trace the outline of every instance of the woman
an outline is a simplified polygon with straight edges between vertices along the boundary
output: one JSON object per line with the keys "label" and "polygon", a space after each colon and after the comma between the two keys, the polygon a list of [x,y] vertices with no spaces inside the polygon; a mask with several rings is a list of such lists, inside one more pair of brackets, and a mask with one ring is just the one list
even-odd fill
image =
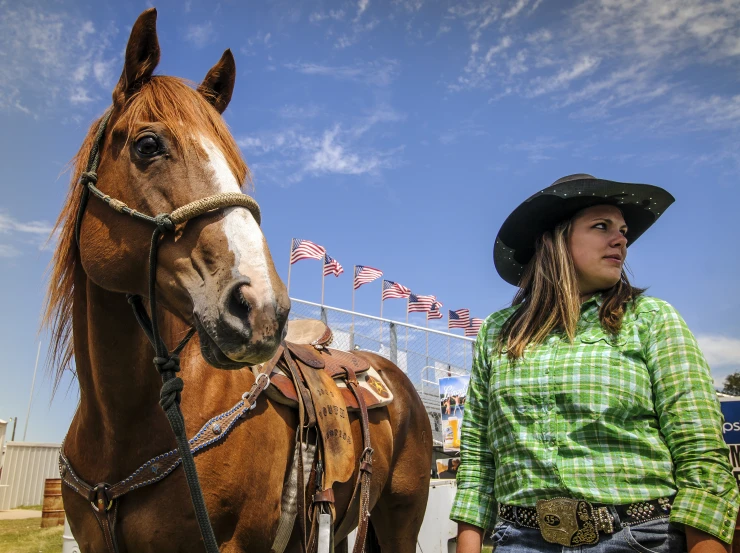
{"label": "woman", "polygon": [[457,553],[479,553],[484,530],[492,529],[497,553],[559,552],[574,549],[591,553],[632,551],[709,553],[729,551],[740,498],[721,432],[721,414],[708,367],[695,340],[678,313],[666,302],[646,296],[631,286],[623,269],[627,249],[675,199],[665,190],[649,185],[617,183],[582,174],[565,177],[523,202],[502,225],[493,250],[496,269],[505,281],[520,287],[511,307],[488,316],[478,335],[462,430],[458,491],[450,517],[459,523]]}

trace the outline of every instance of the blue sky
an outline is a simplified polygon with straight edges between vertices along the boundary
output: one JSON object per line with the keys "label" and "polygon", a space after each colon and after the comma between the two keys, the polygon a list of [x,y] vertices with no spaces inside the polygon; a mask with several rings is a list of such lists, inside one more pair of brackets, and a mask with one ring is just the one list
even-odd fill
{"label": "blue sky", "polygon": [[[281,276],[286,280],[291,236],[318,242],[345,267],[345,275],[326,280],[326,304],[344,308],[351,307],[351,269],[354,264],[372,265],[419,294],[434,294],[450,309],[468,307],[479,318],[508,304],[515,291],[495,274],[491,254],[495,234],[508,213],[531,193],[565,175],[582,172],[616,180],[651,183],[667,188],[678,200],[628,254],[634,283],[677,306],[701,342],[717,382],[740,367],[740,295],[737,290],[739,226],[740,4],[710,0],[614,1],[497,0],[464,3],[421,0],[330,2],[211,2],[156,3],[162,59],[158,71],[199,82],[227,47],[237,60],[237,87],[225,116],[255,177],[255,195],[263,210],[263,228]],[[131,25],[149,3],[0,1],[0,268],[2,319],[0,377],[0,418],[21,416],[17,438],[22,436],[37,344],[42,341],[42,367],[48,338],[38,332],[47,268],[54,245],[43,246],[68,188],[67,167],[91,121],[108,106]],[[27,440],[60,442],[77,403],[77,386],[68,378],[52,402],[49,378],[39,371]],[[321,299],[320,263],[310,260],[293,265],[291,296],[312,301]],[[375,315],[379,313],[380,281],[361,287],[356,296],[357,309]],[[390,299],[383,315],[403,321],[405,303]],[[412,322],[424,325],[423,315],[411,314]]]}

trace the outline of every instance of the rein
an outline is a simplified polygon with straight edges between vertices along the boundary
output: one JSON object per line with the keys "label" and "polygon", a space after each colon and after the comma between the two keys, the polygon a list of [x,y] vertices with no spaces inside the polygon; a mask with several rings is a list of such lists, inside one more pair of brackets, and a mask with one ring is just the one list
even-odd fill
{"label": "rein", "polygon": [[[146,313],[141,296],[130,294],[126,296],[132,307],[137,321],[155,350],[153,362],[161,377],[163,383],[160,393],[160,402],[174,433],[199,527],[208,553],[218,553],[218,547],[205,504],[189,442],[186,435],[184,419],[180,407],[180,396],[183,389],[183,381],[175,374],[180,371],[179,354],[196,331],[193,327],[170,353],[160,334],[157,319],[156,279],[157,257],[161,236],[168,232],[173,232],[176,226],[208,212],[229,207],[245,207],[251,212],[258,225],[262,222],[260,210],[256,200],[242,193],[222,193],[191,202],[169,213],[160,214],[153,217],[132,209],[122,201],[112,198],[97,188],[97,173],[105,131],[114,110],[111,106],[102,119],[97,130],[86,168],[79,180],[83,186],[81,200],[75,223],[75,236],[79,250],[81,226],[87,203],[91,193],[117,212],[122,213],[155,226],[150,242],[148,292],[151,317]],[[100,484],[94,487],[84,484],[85,493],[71,486],[82,495],[90,499],[110,550],[117,551],[114,533],[115,516],[114,499],[123,494],[111,497],[109,493],[113,488],[107,484]],[[269,383],[269,377],[265,379],[259,378],[251,391],[259,394]],[[72,469],[62,454],[67,468]],[[106,512],[106,517],[101,517],[100,511]]]}

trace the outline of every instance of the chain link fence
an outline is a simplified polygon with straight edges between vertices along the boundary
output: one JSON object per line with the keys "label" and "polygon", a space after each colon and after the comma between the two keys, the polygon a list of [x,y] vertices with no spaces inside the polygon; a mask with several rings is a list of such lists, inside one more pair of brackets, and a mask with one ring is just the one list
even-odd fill
{"label": "chain link fence", "polygon": [[461,336],[327,306],[301,300],[291,299],[290,319],[321,319],[332,329],[333,335],[332,347],[347,351],[358,350],[369,351],[386,357],[406,373],[422,399],[431,423],[435,443],[439,445],[442,439],[439,378],[458,375],[468,375],[471,369],[473,339]]}

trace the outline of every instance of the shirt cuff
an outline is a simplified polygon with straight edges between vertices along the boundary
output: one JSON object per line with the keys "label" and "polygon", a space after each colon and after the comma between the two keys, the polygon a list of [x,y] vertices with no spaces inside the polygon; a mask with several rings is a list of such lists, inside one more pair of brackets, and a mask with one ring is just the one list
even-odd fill
{"label": "shirt cuff", "polygon": [[738,513],[738,506],[737,501],[733,502],[699,489],[691,488],[684,488],[679,490],[672,506],[670,517],[671,522],[684,524],[710,534],[728,544],[732,543],[735,526]]}
{"label": "shirt cuff", "polygon": [[493,528],[497,514],[497,504],[492,494],[478,489],[462,489],[458,488],[450,514],[450,519],[459,522],[464,522],[486,530]]}

